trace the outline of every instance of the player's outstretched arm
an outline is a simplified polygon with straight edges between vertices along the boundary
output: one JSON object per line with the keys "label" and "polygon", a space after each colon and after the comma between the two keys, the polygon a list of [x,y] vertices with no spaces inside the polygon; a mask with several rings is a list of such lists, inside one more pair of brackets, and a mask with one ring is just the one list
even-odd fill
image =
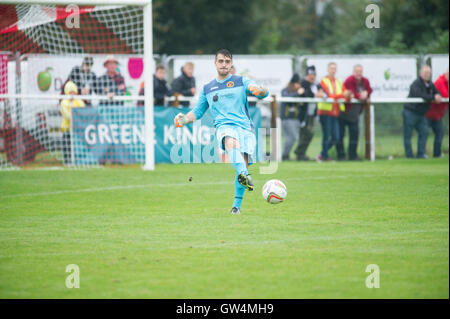
{"label": "player's outstretched arm", "polygon": [[177,127],[181,127],[185,125],[195,121],[196,119],[196,118],[195,114],[191,111],[186,114],[180,113],[178,113],[174,119],[175,126]]}

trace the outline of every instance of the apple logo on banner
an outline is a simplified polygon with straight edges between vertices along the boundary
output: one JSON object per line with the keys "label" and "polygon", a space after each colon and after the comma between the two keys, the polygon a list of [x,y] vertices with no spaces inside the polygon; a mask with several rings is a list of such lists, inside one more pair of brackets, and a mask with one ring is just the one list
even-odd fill
{"label": "apple logo on banner", "polygon": [[141,58],[130,58],[128,61],[128,70],[129,74],[132,79],[136,79],[140,78],[143,72],[143,59]]}
{"label": "apple logo on banner", "polygon": [[38,86],[40,90],[45,92],[46,91],[49,89],[52,81],[52,77],[50,73],[50,72],[52,69],[53,68],[49,67],[45,69],[45,71],[38,72]]}
{"label": "apple logo on banner", "polygon": [[386,71],[385,69],[384,76],[385,80],[389,80],[391,76],[390,69],[389,67]]}

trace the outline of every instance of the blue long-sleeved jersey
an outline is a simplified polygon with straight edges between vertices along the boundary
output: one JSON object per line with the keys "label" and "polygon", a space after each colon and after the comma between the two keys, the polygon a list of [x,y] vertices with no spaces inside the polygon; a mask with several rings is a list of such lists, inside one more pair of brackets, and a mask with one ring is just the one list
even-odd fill
{"label": "blue long-sleeved jersey", "polygon": [[[198,104],[193,111],[197,119],[200,119],[209,107],[211,107],[211,111],[214,121],[214,126],[217,128],[223,125],[229,124],[236,125],[244,129],[253,130],[254,127],[249,115],[248,108],[247,94],[251,92],[247,89],[251,85],[256,85],[253,81],[246,77],[230,75],[222,81],[215,79],[204,86],[200,96]],[[258,98],[265,98],[268,94],[268,90],[264,96]]]}

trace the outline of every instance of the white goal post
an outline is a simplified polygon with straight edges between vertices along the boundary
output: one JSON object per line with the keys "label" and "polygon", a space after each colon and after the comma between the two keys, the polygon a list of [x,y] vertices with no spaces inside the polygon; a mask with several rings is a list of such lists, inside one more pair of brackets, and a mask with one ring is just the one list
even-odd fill
{"label": "white goal post", "polygon": [[[109,96],[101,95],[86,97],[90,100],[109,99],[112,101],[143,101],[144,109],[145,160],[143,167],[144,170],[154,170],[155,166],[154,135],[153,75],[152,18],[152,0],[42,0],[32,0],[28,1],[20,0],[0,0],[0,5],[15,7],[14,14],[17,18],[14,28],[22,32],[21,27],[24,23],[23,20],[27,19],[27,28],[32,29],[33,25],[48,24],[54,23],[58,19],[54,17],[61,12],[56,10],[56,5],[61,10],[61,6],[65,6],[67,11],[74,6],[87,7],[93,12],[99,7],[98,13],[107,8],[115,9],[123,7],[139,7],[143,10],[139,14],[139,18],[129,17],[125,14],[119,18],[117,13],[113,13],[109,21],[112,31],[108,30],[113,35],[116,27],[117,29],[122,27],[124,36],[128,35],[127,25],[120,26],[120,20],[122,17],[128,23],[128,19],[134,23],[143,21],[141,26],[134,26],[133,31],[139,35],[138,41],[133,38],[129,40],[134,42],[129,47],[133,45],[139,49],[133,51],[143,57],[143,70],[142,75],[139,79],[142,83],[145,94],[141,96],[134,95],[130,96],[116,96],[112,98]],[[83,41],[83,39],[68,40],[57,38],[51,44],[52,52],[44,51],[44,53],[50,53],[56,55],[63,54],[90,55],[95,54],[100,52],[87,52],[77,46],[75,49],[63,45]],[[17,84],[16,91],[6,93],[7,99],[26,100],[31,98],[34,100],[48,100],[55,97],[59,99],[67,96],[31,95],[20,95],[23,93],[17,90]],[[21,48],[20,44],[14,42],[15,38],[18,43],[17,38],[11,37],[11,43],[8,45],[13,49],[9,50],[12,54],[26,54],[29,52],[20,52],[20,49],[14,50],[14,47]],[[44,7],[44,11],[33,15],[29,14],[31,10],[25,9],[35,5]],[[108,40],[98,37],[97,40],[89,40],[93,42],[97,41],[97,47],[103,43],[108,44]],[[67,38],[67,34],[55,31],[55,37],[63,36]],[[37,42],[41,39],[41,34],[30,40]],[[112,40],[125,42],[119,35]],[[92,27],[91,32],[96,32],[95,27]],[[121,54],[119,53],[111,52],[110,54]],[[105,49],[104,55],[108,54]],[[45,33],[42,37],[46,37]],[[57,47],[61,43],[61,47]]]}

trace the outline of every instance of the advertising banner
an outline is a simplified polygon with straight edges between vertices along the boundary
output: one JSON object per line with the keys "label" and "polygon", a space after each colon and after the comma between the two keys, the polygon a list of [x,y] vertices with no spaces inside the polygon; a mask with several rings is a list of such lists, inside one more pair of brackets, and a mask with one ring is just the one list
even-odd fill
{"label": "advertising banner", "polygon": [[449,55],[431,55],[431,56],[432,78],[433,82],[449,68]]}
{"label": "advertising banner", "polygon": [[[26,84],[23,89],[23,94],[30,94],[51,95],[60,94],[63,85],[67,79],[72,69],[77,66],[81,66],[83,59],[86,55],[57,55],[35,54],[29,56],[27,62],[27,68],[24,74],[26,78]],[[141,56],[135,55],[113,55],[119,62],[117,70],[124,78],[126,89],[126,95],[138,95],[141,84],[143,80],[143,60]],[[91,71],[95,73],[98,78],[106,73],[106,69],[103,64],[106,58],[106,54],[87,55],[92,57],[94,62]],[[132,104],[131,100],[128,104]]]}
{"label": "advertising banner", "polygon": [[357,64],[363,65],[363,75],[368,78],[373,89],[372,97],[381,98],[400,98],[408,96],[410,84],[417,78],[417,58],[414,56],[400,56],[396,55],[388,56],[383,55],[379,56],[344,56],[340,55],[336,56],[331,55],[329,56],[310,56],[306,58],[307,66],[315,65],[317,73],[317,80],[320,81],[327,73],[327,67],[329,62],[335,62],[337,65],[337,72],[336,77],[344,80],[353,73],[353,67]]}
{"label": "advertising banner", "polygon": [[[72,113],[72,119],[71,140],[73,152],[73,162],[77,165],[88,165],[112,163],[117,164],[145,163],[145,155],[144,109],[140,107],[131,107],[110,106],[106,107],[73,108]],[[188,163],[221,162],[220,153],[217,148],[213,123],[209,110],[205,114],[201,120],[182,128],[175,128],[173,121],[174,117],[180,112],[187,113],[191,108],[155,107],[154,113],[155,131],[155,163]],[[249,113],[255,126],[256,130],[261,127],[261,114],[259,108],[251,107]],[[257,160],[262,159],[261,150],[257,145]]]}
{"label": "advertising banner", "polygon": [[[236,70],[236,75],[245,76],[253,80],[258,84],[266,87],[270,90],[270,95],[275,94],[279,95],[284,87],[286,87],[293,74],[293,57],[289,55],[235,55],[233,58],[233,64]],[[194,76],[196,80],[196,88],[198,93],[202,91],[203,86],[217,77],[217,72],[214,63],[214,55],[194,55],[192,56],[173,56],[173,76],[175,78],[181,75],[181,68],[187,62],[192,62],[194,65]]]}

